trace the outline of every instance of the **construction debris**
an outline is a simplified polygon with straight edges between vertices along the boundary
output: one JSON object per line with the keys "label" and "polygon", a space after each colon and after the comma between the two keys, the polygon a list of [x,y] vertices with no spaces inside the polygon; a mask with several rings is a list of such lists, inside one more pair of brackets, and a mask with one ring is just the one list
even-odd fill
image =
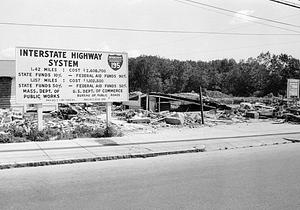
{"label": "construction debris", "polygon": [[[205,97],[206,105],[209,109],[204,112],[204,117],[205,125],[210,126],[221,124],[227,124],[247,122],[254,119],[254,120],[270,118],[281,119],[287,122],[300,123],[300,107],[298,102],[293,103],[287,100],[280,100],[277,98],[272,101],[270,99],[267,104],[260,101],[242,102],[236,105],[232,104],[228,105],[217,102],[209,97]],[[57,110],[48,113],[44,113],[44,126],[47,131],[47,135],[51,134],[51,140],[76,138],[84,136],[84,134],[91,134],[88,136],[104,136],[103,133],[106,126],[105,117],[105,108],[104,104],[97,103],[91,104],[81,103],[83,104],[60,104]],[[147,130],[147,127],[153,129],[157,129],[161,127],[184,126],[194,128],[202,125],[201,112],[197,111],[190,111],[180,112],[171,110],[159,111],[150,111],[139,108],[133,109],[126,109],[120,104],[117,106],[113,106],[112,113],[113,120],[120,122],[114,125],[118,131],[129,131],[132,129]],[[8,140],[12,136],[22,138],[31,134],[37,127],[37,110],[33,108],[24,113],[14,111],[10,109],[0,109],[0,132],[2,136],[5,135]],[[194,99],[185,100],[183,104],[193,103],[195,107],[200,106],[196,104],[197,99],[195,94],[184,94],[180,96],[174,94],[171,98],[172,100],[186,98],[193,95]],[[156,94],[156,96],[164,96],[161,94]]]}
{"label": "construction debris", "polygon": [[184,121],[185,117],[183,113],[176,113],[172,114],[169,116],[165,118],[165,122],[168,124],[175,125],[183,125],[184,123]]}
{"label": "construction debris", "polygon": [[300,123],[300,116],[298,115],[296,115],[288,113],[286,115],[285,113],[285,118],[286,122]]}
{"label": "construction debris", "polygon": [[255,111],[247,111],[245,115],[245,117],[256,119],[259,119],[259,113]]}
{"label": "construction debris", "polygon": [[136,118],[129,119],[128,122],[131,123],[150,123],[151,122],[149,118],[140,118],[136,117]]}

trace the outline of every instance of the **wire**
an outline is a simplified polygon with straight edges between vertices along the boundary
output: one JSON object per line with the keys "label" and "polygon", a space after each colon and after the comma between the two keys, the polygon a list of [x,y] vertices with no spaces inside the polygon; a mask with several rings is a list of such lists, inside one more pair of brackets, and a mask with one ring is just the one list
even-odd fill
{"label": "wire", "polygon": [[[149,45],[149,44],[144,47],[148,48],[151,47],[150,49],[154,48],[158,46],[170,45],[174,45],[174,43],[175,43],[188,40],[192,40],[200,38],[202,36],[206,36],[205,33],[204,35],[200,35],[194,36],[190,38],[183,38],[170,42],[171,41],[161,43],[161,44],[153,46],[153,44]],[[236,29],[248,27],[250,25],[240,25],[238,26],[233,27],[229,28],[228,28],[218,31],[219,32],[224,32]],[[282,18],[289,17],[290,15],[288,16],[284,16],[280,18]],[[205,37],[207,38],[202,39],[202,41],[207,39],[209,37]],[[191,6],[195,6],[197,7],[199,6],[193,5]],[[299,15],[300,15],[300,14],[296,14]],[[252,22],[255,23],[257,22]],[[298,33],[300,33],[299,31]]]}
{"label": "wire", "polygon": [[184,1],[192,3],[201,5],[206,7],[213,8],[217,10],[225,11],[231,13],[238,14],[242,16],[250,17],[256,19],[270,22],[278,24],[290,26],[300,28],[300,26],[298,25],[296,25],[275,20],[270,19],[266,18],[264,18],[252,15],[244,14],[231,10],[215,6],[203,3],[197,1],[189,0],[181,0]]}
{"label": "wire", "polygon": [[270,1],[281,4],[292,7],[300,9],[300,6],[294,3],[288,1],[284,1],[272,0],[268,0]]}
{"label": "wire", "polygon": [[62,28],[83,29],[88,29],[101,30],[118,31],[137,32],[158,33],[162,33],[183,34],[199,34],[220,35],[224,35],[243,36],[299,36],[300,34],[300,33],[241,33],[227,32],[205,31],[197,31],[175,30],[166,30],[148,29],[126,28],[107,27],[87,26],[67,25],[63,25],[41,24],[23,23],[5,22],[0,22],[0,25],[4,25],[23,26],[39,27],[58,28]]}
{"label": "wire", "polygon": [[[250,19],[251,20],[247,20],[249,21],[253,23],[254,23],[270,27],[281,29],[287,31],[298,33],[300,33],[300,31],[298,31],[290,29],[285,28],[278,26],[271,25],[266,23],[254,21]],[[202,7],[199,6],[188,2],[182,2],[185,0],[174,0],[174,1],[182,3],[188,5],[199,8],[206,10],[207,10],[206,8]],[[209,9],[209,11],[210,11],[220,14],[227,16],[233,17],[233,15],[220,12],[219,12],[216,10]],[[237,17],[240,18],[242,17]],[[294,14],[293,16],[295,16]]]}
{"label": "wire", "polygon": [[189,2],[185,2],[184,0],[175,0],[173,1],[179,2],[183,4],[190,5],[195,7],[200,8],[207,11],[207,10],[210,11],[214,12],[215,13],[221,14],[223,15],[232,17],[233,16],[224,12],[221,12],[217,10],[208,8],[203,6],[196,5]]}
{"label": "wire", "polygon": [[[188,38],[183,38],[170,42],[169,41],[167,42],[160,43],[158,46],[173,45],[178,42],[184,41],[188,40],[186,39]],[[190,6],[191,6],[199,8],[206,10],[207,8],[196,5],[186,2],[184,2],[180,0],[173,0]],[[240,26],[228,28],[224,29],[218,32],[225,32],[234,29],[242,28],[247,27],[244,25],[240,25]],[[219,12],[215,10],[212,9],[207,9],[216,13],[223,14],[223,15],[232,17],[233,16],[226,13]],[[300,13],[296,13],[298,14],[294,14],[285,16],[278,17],[281,18],[287,18],[296,16],[300,15]],[[284,29],[284,28],[274,26],[266,24],[260,23],[263,25],[271,26],[272,27]],[[189,40],[193,40],[199,38],[199,35],[188,39]],[[153,48],[153,44],[149,45],[149,44],[145,46],[146,48],[151,47],[150,49]],[[296,32],[300,33],[297,31],[287,29],[285,30]],[[254,21],[251,23],[259,23],[255,21]],[[157,45],[155,46],[157,47]],[[202,40],[203,42],[203,39]]]}

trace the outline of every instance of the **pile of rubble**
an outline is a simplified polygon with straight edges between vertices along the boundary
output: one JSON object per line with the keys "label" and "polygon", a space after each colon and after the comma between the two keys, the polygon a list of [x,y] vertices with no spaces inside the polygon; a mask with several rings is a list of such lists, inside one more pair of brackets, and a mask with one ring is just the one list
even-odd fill
{"label": "pile of rubble", "polygon": [[[51,140],[66,139],[81,137],[103,137],[106,128],[105,115],[105,106],[102,104],[88,104],[61,104],[57,110],[44,114],[45,131]],[[260,102],[251,103],[247,102],[243,102],[236,106],[230,108],[222,109],[219,105],[209,111],[204,111],[204,119],[205,125],[211,126],[221,124],[227,124],[247,122],[251,119],[264,119],[269,118],[282,119],[282,121],[300,123],[300,107],[297,102],[293,103],[278,100],[267,105]],[[122,106],[113,106],[113,117],[114,121],[125,122],[120,124],[112,123],[116,130],[117,135],[121,135],[123,130],[135,129],[131,125],[137,124],[144,125],[144,127],[138,127],[139,130],[148,127],[156,129],[161,127],[180,126],[184,126],[192,128],[202,126],[202,119],[201,112],[175,112],[169,111],[155,112],[138,109],[128,109],[124,110]],[[23,114],[23,113],[5,109],[0,109],[0,135],[12,135],[15,137],[26,138],[31,135],[37,129],[37,114],[36,110],[30,110]]]}
{"label": "pile of rubble", "polygon": [[[202,123],[202,119],[201,112],[171,112],[167,111],[157,112],[146,111],[141,109],[137,110],[129,109],[130,110],[119,111],[115,114],[119,120],[123,120],[129,123],[145,123],[153,125],[158,125],[162,127],[170,125],[176,125],[192,127],[199,127]],[[245,122],[245,119],[242,114],[233,110],[218,110],[204,111],[204,118],[205,124],[209,125],[213,125],[223,123],[228,123],[228,124],[240,122]]]}
{"label": "pile of rubble", "polygon": [[240,104],[240,106],[239,111],[243,113],[244,113],[245,117],[258,119],[258,118],[262,119],[271,118],[283,119],[287,122],[291,122],[300,123],[300,104],[296,101],[281,100],[277,100],[272,103],[269,104],[271,105],[267,105],[263,103],[258,102],[254,103],[246,103],[244,102]]}
{"label": "pile of rubble", "polygon": [[[46,140],[50,140],[71,139],[81,137],[102,137],[112,135],[112,134],[104,132],[113,132],[117,136],[121,135],[121,131],[119,127],[112,125],[108,129],[105,121],[101,114],[103,114],[102,107],[98,106],[76,104],[70,104],[66,105],[61,105],[58,110],[48,113],[44,113],[44,129],[41,133],[37,131],[37,114],[36,110],[31,110],[23,114],[19,112],[18,113],[5,109],[0,109],[0,133],[2,138],[8,136],[15,139],[17,137],[17,141],[36,140],[42,140],[42,138]],[[36,139],[36,135],[42,137],[40,139]],[[13,143],[16,141],[11,139]]]}
{"label": "pile of rubble", "polygon": [[[276,100],[269,105],[264,104],[266,103],[256,102],[252,103],[248,102],[243,102],[238,105],[240,106],[233,106],[231,107],[227,105],[221,106],[217,103],[212,102],[210,103],[212,108],[210,111],[204,111],[204,120],[206,125],[215,125],[223,123],[229,124],[236,123],[246,122],[250,119],[282,119],[287,122],[293,122],[300,123],[300,107],[298,103],[289,104],[285,101]],[[191,127],[196,127],[202,123],[201,112],[173,112],[165,111],[156,113],[148,111],[142,110],[125,110],[117,115],[123,117],[122,119],[130,123],[147,123],[156,125],[159,124],[164,125],[164,123],[172,125],[179,125]]]}

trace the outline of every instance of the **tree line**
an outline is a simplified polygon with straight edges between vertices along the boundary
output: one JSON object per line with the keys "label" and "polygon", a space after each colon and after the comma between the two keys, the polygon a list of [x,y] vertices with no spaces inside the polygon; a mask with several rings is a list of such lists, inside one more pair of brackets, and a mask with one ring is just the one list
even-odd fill
{"label": "tree line", "polygon": [[203,61],[194,61],[190,60],[186,61],[173,60],[154,56],[141,56],[129,59],[129,77],[130,91],[140,91],[145,93],[152,92],[172,93],[198,91],[200,86],[208,90],[216,90],[232,96],[256,96],[260,97],[268,94],[272,94],[276,96],[286,94],[286,89],[287,79],[291,78],[300,79],[300,60],[286,54],[275,55],[268,52],[261,54],[255,58],[249,58],[238,62],[233,59],[212,60],[207,62]]}

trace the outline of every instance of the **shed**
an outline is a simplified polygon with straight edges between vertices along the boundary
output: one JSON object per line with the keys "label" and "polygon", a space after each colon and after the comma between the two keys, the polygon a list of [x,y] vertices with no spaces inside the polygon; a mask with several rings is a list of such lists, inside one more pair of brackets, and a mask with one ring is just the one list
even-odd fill
{"label": "shed", "polygon": [[16,63],[15,60],[0,60],[0,108],[9,108],[16,105],[16,100],[15,95],[16,97],[15,72],[15,67]]}
{"label": "shed", "polygon": [[[14,60],[0,60],[0,108],[13,108],[19,110],[23,112],[27,110],[28,106],[24,104],[17,104],[16,101],[16,61]],[[51,111],[57,109],[57,104],[46,104],[48,105],[43,105],[43,111]],[[33,105],[29,105],[30,107],[35,106]]]}

